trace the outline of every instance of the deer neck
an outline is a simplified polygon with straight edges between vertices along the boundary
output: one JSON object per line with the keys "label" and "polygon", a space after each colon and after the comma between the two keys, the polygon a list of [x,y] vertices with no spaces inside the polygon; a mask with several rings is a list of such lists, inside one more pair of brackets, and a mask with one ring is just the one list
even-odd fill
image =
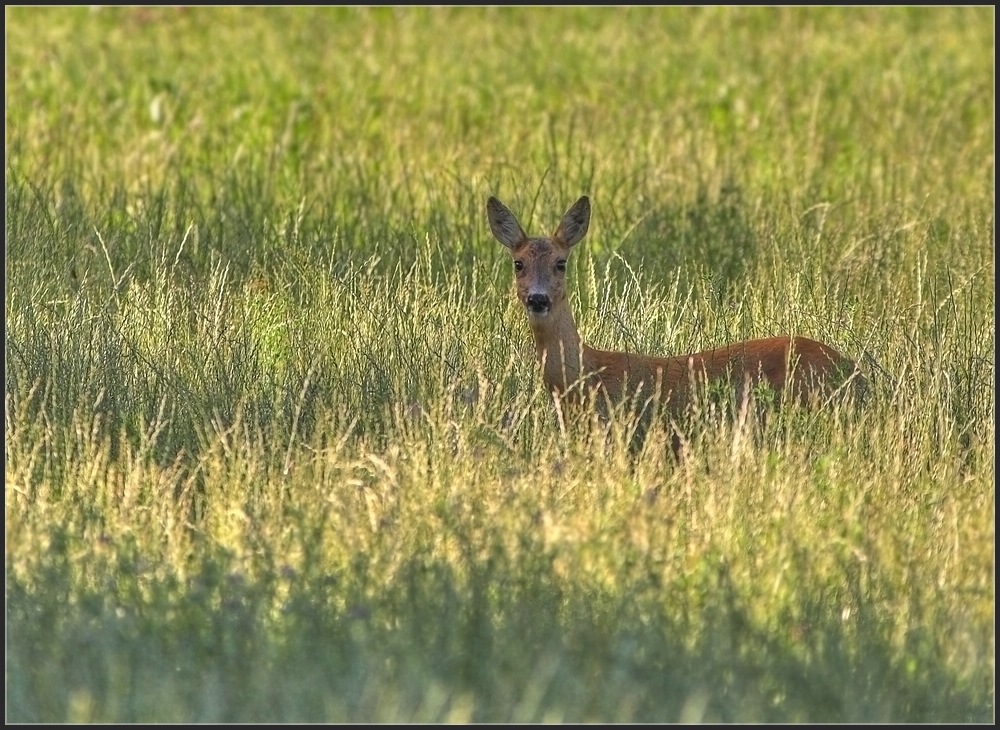
{"label": "deer neck", "polygon": [[529,323],[535,342],[536,356],[542,367],[544,381],[550,389],[562,394],[580,378],[584,346],[577,329],[568,303],[564,302],[552,308],[547,316],[541,318],[529,316]]}

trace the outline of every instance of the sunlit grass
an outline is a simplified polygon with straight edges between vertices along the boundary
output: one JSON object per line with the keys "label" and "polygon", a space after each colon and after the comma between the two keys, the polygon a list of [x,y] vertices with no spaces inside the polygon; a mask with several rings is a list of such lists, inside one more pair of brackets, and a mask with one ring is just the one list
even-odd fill
{"label": "sunlit grass", "polygon": [[[847,9],[353,9],[7,8],[5,479],[8,720],[39,722],[599,721],[880,722],[991,721],[994,710],[994,93],[992,8]],[[484,202],[498,193],[540,234],[582,193],[595,202],[593,228],[570,260],[571,298],[583,336],[597,346],[668,355],[789,331],[825,340],[863,364],[873,384],[865,409],[801,413],[786,408],[760,423],[707,408],[684,425],[692,447],[677,465],[662,427],[631,451],[627,424],[560,423],[542,388],[505,254],[488,234]]]}

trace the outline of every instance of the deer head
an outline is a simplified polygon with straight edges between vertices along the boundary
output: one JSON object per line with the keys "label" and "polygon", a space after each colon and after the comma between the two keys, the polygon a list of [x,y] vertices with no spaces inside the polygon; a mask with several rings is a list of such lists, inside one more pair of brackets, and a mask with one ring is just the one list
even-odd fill
{"label": "deer head", "polygon": [[510,251],[513,258],[518,298],[524,306],[530,323],[548,317],[553,310],[566,304],[565,273],[569,250],[586,236],[589,226],[591,211],[589,197],[583,196],[567,211],[552,237],[528,237],[511,211],[494,196],[487,200],[487,213],[493,236]]}

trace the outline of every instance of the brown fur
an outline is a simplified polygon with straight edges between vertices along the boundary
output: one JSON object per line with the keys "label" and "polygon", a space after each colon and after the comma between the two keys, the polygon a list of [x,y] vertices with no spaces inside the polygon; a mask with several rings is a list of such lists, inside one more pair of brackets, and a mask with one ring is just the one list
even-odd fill
{"label": "brown fur", "polygon": [[528,238],[511,212],[499,200],[491,197],[486,206],[493,236],[509,249],[514,260],[518,299],[524,304],[546,386],[556,395],[578,400],[581,383],[615,403],[636,395],[644,400],[655,396],[670,412],[679,413],[690,401],[691,388],[695,383],[714,382],[729,378],[739,394],[746,385],[753,387],[763,383],[777,393],[805,404],[812,395],[827,398],[850,382],[862,393],[866,382],[854,362],[828,345],[803,337],[779,336],[741,342],[711,350],[672,357],[659,357],[594,349],[581,341],[565,292],[565,263],[571,248],[586,235],[590,217],[590,201],[584,196],[568,211],[552,237]]}

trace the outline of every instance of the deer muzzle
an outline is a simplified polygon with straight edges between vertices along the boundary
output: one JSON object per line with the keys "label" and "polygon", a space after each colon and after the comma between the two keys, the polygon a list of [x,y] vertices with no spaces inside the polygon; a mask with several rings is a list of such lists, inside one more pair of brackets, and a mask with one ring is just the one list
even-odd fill
{"label": "deer muzzle", "polygon": [[530,294],[525,301],[525,305],[529,315],[536,316],[544,316],[551,310],[551,301],[548,295],[544,294]]}

